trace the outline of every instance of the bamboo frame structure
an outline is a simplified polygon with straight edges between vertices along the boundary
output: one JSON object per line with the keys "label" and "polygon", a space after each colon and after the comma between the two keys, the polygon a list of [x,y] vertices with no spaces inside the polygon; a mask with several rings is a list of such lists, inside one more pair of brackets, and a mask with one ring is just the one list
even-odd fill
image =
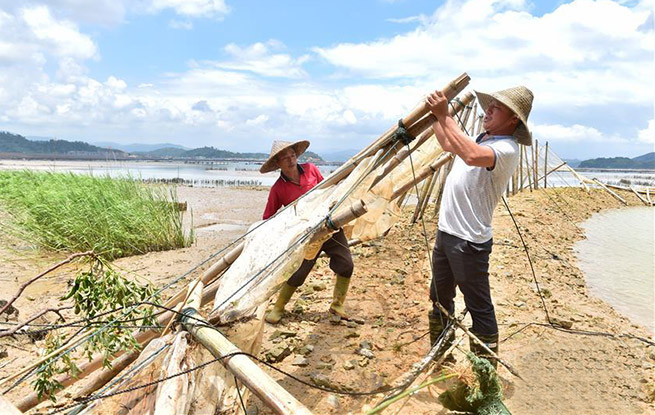
{"label": "bamboo frame structure", "polygon": [[311,411],[296,399],[246,356],[237,354],[242,352],[219,331],[213,328],[198,311],[201,303],[203,284],[199,283],[195,288],[189,286],[189,301],[185,306],[184,316],[181,321],[184,328],[216,358],[223,358],[220,362],[270,408],[276,413],[282,415],[288,414],[311,415]]}

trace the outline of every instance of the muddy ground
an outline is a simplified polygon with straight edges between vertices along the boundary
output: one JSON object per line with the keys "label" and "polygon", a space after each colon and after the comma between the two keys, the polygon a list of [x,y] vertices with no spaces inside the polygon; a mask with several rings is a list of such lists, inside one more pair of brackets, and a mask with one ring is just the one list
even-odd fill
{"label": "muddy ground", "polygon": [[[265,325],[262,359],[274,349],[292,352],[276,366],[311,383],[316,378],[331,386],[363,392],[390,385],[428,352],[427,323],[429,272],[428,252],[433,246],[436,221],[431,206],[425,215],[426,243],[422,223],[409,224],[413,208],[407,208],[404,218],[385,238],[354,247],[355,271],[346,306],[361,322],[333,322],[328,312],[334,277],[325,260],[321,259],[303,287],[292,298],[283,321],[276,326]],[[546,315],[519,236],[506,209],[501,203],[494,218],[494,246],[490,267],[492,291],[501,329],[500,355],[520,373],[522,381],[503,368],[498,369],[505,386],[505,403],[513,414],[647,414],[655,412],[655,349],[634,338],[575,334],[547,327]],[[577,268],[573,244],[585,236],[577,224],[603,209],[622,208],[622,204],[606,193],[572,188],[529,192],[508,198],[510,207],[525,239],[551,321],[560,321],[576,330],[615,334],[629,334],[653,340],[653,334],[632,323],[603,302],[589,295],[582,272]],[[162,284],[187,271],[245,232],[247,225],[260,218],[267,195],[266,189],[178,188],[179,200],[189,202],[197,241],[192,247],[168,252],[157,252],[116,261],[116,265]],[[43,254],[6,237],[0,247],[0,278],[3,284],[2,299],[10,298],[22,283],[64,258],[66,254]],[[315,413],[356,414],[374,406],[381,396],[361,397],[324,393],[272,371],[272,376]],[[21,321],[43,307],[63,304],[59,299],[76,269],[70,266],[57,270],[27,289],[15,304]],[[0,340],[8,355],[0,359],[0,378],[7,377],[37,357],[41,344],[19,336]],[[449,414],[438,404],[439,385],[422,390],[385,410],[387,414]],[[271,414],[255,397],[248,403],[249,414]],[[6,395],[15,402],[29,390],[27,382]],[[634,195],[621,193],[633,205],[640,203]],[[464,359],[462,351],[457,350],[454,355],[460,362]],[[468,349],[468,340],[462,339],[462,350]],[[362,345],[372,353],[362,353]]]}

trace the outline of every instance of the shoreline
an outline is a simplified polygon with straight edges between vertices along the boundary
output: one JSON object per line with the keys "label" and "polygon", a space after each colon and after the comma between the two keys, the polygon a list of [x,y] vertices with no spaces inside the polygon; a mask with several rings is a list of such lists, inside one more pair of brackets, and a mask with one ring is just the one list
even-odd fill
{"label": "shoreline", "polygon": [[[308,366],[293,366],[294,354],[275,365],[308,381],[314,372],[325,374],[336,385],[353,387],[357,390],[371,390],[383,384],[390,384],[424,355],[428,348],[425,339],[415,340],[427,331],[429,263],[420,224],[408,224],[414,209],[406,207],[402,220],[382,239],[367,242],[352,249],[355,262],[355,274],[346,306],[366,322],[362,325],[330,324],[328,312],[334,276],[324,260],[320,260],[304,285],[288,304],[285,319],[277,326],[265,325],[263,345],[259,356],[284,341],[293,351],[311,343],[315,350],[307,356]],[[537,407],[541,414],[618,413],[648,413],[655,408],[655,347],[647,347],[637,340],[573,335],[530,323],[545,324],[546,320],[519,237],[509,215],[501,203],[494,217],[494,248],[490,262],[492,293],[501,329],[501,356],[513,365],[528,382],[517,381],[502,367],[499,372],[509,385],[505,402],[513,414],[532,414]],[[545,300],[550,317],[572,324],[572,329],[614,333],[630,333],[651,339],[645,329],[632,324],[608,304],[588,293],[585,277],[577,263],[572,245],[585,236],[579,225],[595,212],[622,206],[608,194],[596,190],[588,194],[581,188],[557,188],[524,193],[509,198],[508,202],[526,240],[542,293],[550,293]],[[115,261],[122,268],[136,271],[159,285],[182,273],[245,232],[249,225],[260,218],[267,195],[266,189],[208,188],[178,187],[178,201],[189,202],[198,239],[192,247],[166,252],[155,252]],[[346,409],[358,412],[379,399],[338,396],[336,410],[326,394],[289,380],[275,372],[268,372],[316,413],[342,413]],[[72,269],[65,269],[48,278],[48,292],[37,302],[21,297],[16,305],[21,311],[21,321],[33,311],[51,303],[56,304]],[[25,280],[56,261],[52,256],[25,258],[19,255],[0,261],[0,271]],[[6,344],[13,362],[0,370],[0,376],[12,373],[33,359],[37,347],[24,338],[18,340],[0,339],[0,345]],[[435,413],[437,393],[433,390],[420,390],[407,404],[401,414]],[[430,249],[434,241],[435,220],[430,207],[425,213]],[[373,343],[374,359],[362,358],[356,352],[361,341]],[[277,329],[292,332],[294,336],[288,339],[272,338]],[[253,397],[248,406],[257,406],[261,415],[272,413]],[[13,402],[30,388],[19,387],[8,396]],[[640,204],[636,196],[621,192],[632,206]],[[458,293],[457,306],[461,311],[461,297]],[[345,369],[350,362],[354,362],[354,369]],[[389,411],[396,411],[399,405],[395,404]],[[466,340],[461,348],[469,349]],[[464,358],[457,352],[458,361]]]}

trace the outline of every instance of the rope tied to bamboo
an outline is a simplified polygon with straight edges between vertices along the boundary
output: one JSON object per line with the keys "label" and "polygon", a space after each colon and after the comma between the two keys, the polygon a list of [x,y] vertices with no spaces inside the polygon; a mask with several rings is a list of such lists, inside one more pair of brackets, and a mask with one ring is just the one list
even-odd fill
{"label": "rope tied to bamboo", "polygon": [[398,119],[398,126],[396,130],[393,135],[394,140],[402,142],[405,145],[407,145],[417,138],[411,134],[410,134],[408,130],[404,124],[402,119]]}

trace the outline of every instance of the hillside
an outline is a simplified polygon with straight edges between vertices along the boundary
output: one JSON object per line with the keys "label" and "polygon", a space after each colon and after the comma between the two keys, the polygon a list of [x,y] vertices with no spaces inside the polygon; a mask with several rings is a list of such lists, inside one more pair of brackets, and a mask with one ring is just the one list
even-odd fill
{"label": "hillside", "polygon": [[631,159],[626,157],[598,158],[583,161],[579,164],[578,168],[596,168],[619,169],[655,169],[655,152],[651,152]]}
{"label": "hillside", "polygon": [[[264,160],[268,158],[269,153],[247,153],[233,152],[225,150],[217,149],[213,147],[203,147],[185,151],[177,148],[164,148],[148,152],[136,153],[148,157],[165,157],[188,158],[223,159],[243,159]],[[300,161],[308,161],[319,162],[324,160],[318,154],[308,151],[300,157]]]}
{"label": "hillside", "polygon": [[0,152],[9,153],[38,154],[87,155],[91,154],[114,155],[128,155],[120,150],[112,150],[95,146],[81,141],[71,141],[52,139],[45,141],[31,141],[22,136],[4,131],[0,133]]}

